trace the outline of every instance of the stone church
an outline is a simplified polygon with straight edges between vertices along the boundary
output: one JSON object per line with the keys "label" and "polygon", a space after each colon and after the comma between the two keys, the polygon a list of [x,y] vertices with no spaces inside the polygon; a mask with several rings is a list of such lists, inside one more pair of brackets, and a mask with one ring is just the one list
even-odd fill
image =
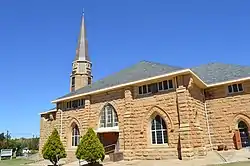
{"label": "stone church", "polygon": [[92,81],[93,77],[91,71],[92,66],[91,58],[88,54],[88,42],[86,37],[86,33],[84,16],[82,15],[80,31],[75,58],[72,63],[72,72],[70,76],[70,92],[52,101],[57,107],[40,114],[40,152],[45,142],[55,127],[58,131],[66,150],[68,162],[75,160],[75,152],[81,136],[86,132],[87,128],[92,127],[105,147],[106,154],[118,152],[123,152],[124,160],[147,159],[191,159],[200,156],[206,156],[207,152],[222,146],[227,149],[237,149],[250,145],[249,137],[250,119],[250,67],[230,64],[215,63],[211,63],[191,68],[185,68],[163,64],[145,61],[139,62],[123,70],[117,72],[95,82]]}

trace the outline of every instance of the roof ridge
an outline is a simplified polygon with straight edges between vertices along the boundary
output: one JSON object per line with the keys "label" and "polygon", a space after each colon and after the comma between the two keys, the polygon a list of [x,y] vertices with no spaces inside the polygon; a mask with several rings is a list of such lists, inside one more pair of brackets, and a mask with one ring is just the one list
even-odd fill
{"label": "roof ridge", "polygon": [[140,62],[139,60],[139,63],[144,62],[145,63],[146,62],[147,63],[159,65],[163,66],[174,67],[180,68],[184,69],[184,67],[172,65],[158,62],[154,61],[145,60],[141,60]]}
{"label": "roof ridge", "polygon": [[192,68],[204,66],[209,65],[228,65],[242,67],[250,67],[249,65],[245,65],[230,63],[216,62],[211,62],[207,63],[201,64],[200,65],[192,67]]}

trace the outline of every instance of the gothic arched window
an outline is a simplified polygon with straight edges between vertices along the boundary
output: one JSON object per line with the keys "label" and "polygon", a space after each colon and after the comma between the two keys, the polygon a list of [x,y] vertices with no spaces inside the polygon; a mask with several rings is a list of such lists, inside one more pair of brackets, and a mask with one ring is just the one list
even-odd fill
{"label": "gothic arched window", "polygon": [[72,130],[72,146],[78,146],[80,142],[80,134],[78,126],[75,124],[74,123]]}
{"label": "gothic arched window", "polygon": [[158,115],[154,117],[151,122],[151,132],[152,144],[163,144],[168,143],[167,127],[165,121]]}
{"label": "gothic arched window", "polygon": [[114,108],[111,104],[106,104],[108,105],[105,105],[101,111],[100,118],[100,128],[114,127],[118,126],[118,118],[116,112]]}

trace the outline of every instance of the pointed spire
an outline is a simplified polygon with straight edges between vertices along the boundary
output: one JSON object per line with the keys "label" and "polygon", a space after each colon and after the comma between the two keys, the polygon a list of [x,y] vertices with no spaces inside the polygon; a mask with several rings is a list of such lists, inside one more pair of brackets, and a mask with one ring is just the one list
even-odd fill
{"label": "pointed spire", "polygon": [[83,61],[90,61],[90,59],[88,55],[88,42],[86,38],[86,31],[84,15],[84,8],[83,10],[81,22],[80,33],[78,39],[78,43],[77,47],[75,60],[78,61],[76,60]]}

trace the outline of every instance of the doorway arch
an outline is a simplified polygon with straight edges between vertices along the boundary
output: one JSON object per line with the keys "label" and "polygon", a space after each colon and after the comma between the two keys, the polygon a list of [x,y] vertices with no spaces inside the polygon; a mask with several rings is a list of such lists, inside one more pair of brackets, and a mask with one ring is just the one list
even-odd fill
{"label": "doorway arch", "polygon": [[250,146],[250,142],[249,131],[247,124],[243,121],[241,120],[240,122],[239,120],[238,127],[240,134],[241,141],[242,147],[246,147]]}

